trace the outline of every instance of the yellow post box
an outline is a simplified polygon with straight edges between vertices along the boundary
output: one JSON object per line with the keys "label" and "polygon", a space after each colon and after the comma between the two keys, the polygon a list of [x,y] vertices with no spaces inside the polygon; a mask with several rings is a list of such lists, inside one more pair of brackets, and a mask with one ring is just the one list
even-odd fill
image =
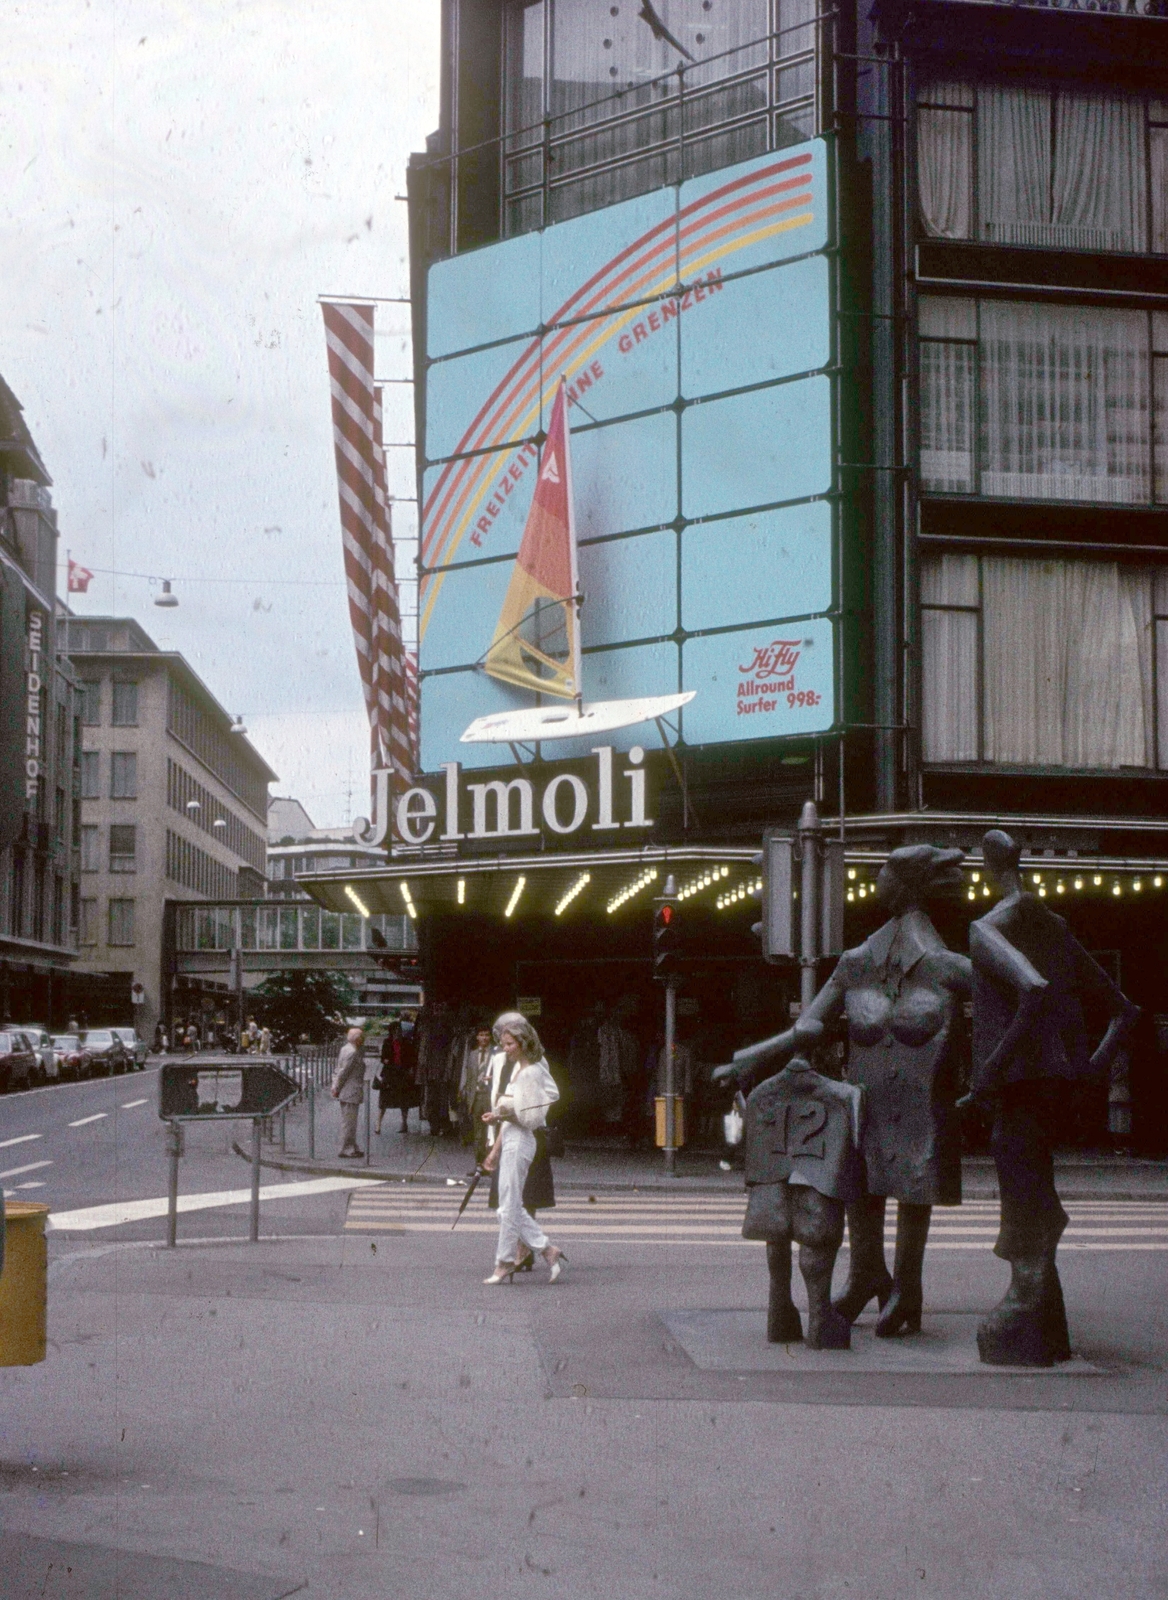
{"label": "yellow post box", "polygon": [[0,1273],[0,1366],[30,1365],[44,1360],[46,1355],[47,1259],[45,1224],[50,1208],[45,1204],[11,1201],[4,1206],[5,1237],[3,1267]]}

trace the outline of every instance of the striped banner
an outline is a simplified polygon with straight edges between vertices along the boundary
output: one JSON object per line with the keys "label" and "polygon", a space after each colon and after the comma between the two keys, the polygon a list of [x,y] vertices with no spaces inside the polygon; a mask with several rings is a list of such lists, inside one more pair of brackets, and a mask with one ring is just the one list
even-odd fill
{"label": "striped banner", "polygon": [[351,622],[371,733],[371,767],[389,769],[404,783],[411,782],[415,766],[416,713],[411,710],[410,676],[403,652],[399,599],[395,574],[385,456],[382,440],[382,392],[374,383],[373,307],[329,302],[322,306],[326,335],[344,560]]}

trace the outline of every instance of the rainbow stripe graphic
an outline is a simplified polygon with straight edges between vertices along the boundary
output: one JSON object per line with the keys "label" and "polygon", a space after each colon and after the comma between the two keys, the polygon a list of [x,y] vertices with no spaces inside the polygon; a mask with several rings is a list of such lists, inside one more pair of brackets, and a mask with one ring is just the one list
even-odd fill
{"label": "rainbow stripe graphic", "polygon": [[[505,449],[530,453],[530,447],[515,441],[538,430],[542,409],[563,375],[570,381],[595,358],[597,352],[645,312],[644,302],[666,293],[680,281],[691,285],[712,269],[760,242],[808,227],[814,220],[816,163],[809,148],[773,157],[705,192],[630,243],[585,282],[548,318],[549,332],[533,338],[477,412],[458,444],[456,453]],[[446,573],[498,480],[500,468],[495,454],[450,461],[441,471],[422,508],[422,560],[425,568],[420,587],[419,635],[424,636]]]}

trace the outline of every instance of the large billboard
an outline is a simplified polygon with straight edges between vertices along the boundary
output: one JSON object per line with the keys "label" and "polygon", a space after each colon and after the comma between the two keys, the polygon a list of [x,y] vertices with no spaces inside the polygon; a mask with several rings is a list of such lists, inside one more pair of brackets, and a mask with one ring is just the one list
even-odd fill
{"label": "large billboard", "polygon": [[[489,745],[459,745],[460,735],[477,716],[533,705],[532,696],[483,672],[532,498],[540,452],[560,376],[567,379],[580,588],[583,685],[586,702],[696,691],[680,715],[685,742],[695,745],[822,732],[836,720],[834,417],[827,149],[818,139],[438,263],[428,272],[419,615],[422,768],[460,758],[468,766],[497,765],[501,751]],[[644,727],[610,736],[621,750],[645,739]],[[544,754],[585,754],[558,744]]]}

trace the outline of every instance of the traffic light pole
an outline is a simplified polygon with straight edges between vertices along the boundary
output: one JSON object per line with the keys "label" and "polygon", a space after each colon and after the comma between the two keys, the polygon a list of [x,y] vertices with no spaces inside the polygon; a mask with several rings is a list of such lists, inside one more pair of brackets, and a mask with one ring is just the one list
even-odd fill
{"label": "traffic light pole", "polygon": [[800,1002],[802,1011],[808,1009],[816,996],[817,962],[819,951],[820,828],[817,810],[814,801],[807,801],[803,806],[798,827],[801,859],[801,877]]}
{"label": "traffic light pole", "polygon": [[675,1058],[676,1040],[676,982],[671,979],[665,985],[665,1140],[664,1151],[666,1172],[671,1175],[676,1175],[676,1066]]}

